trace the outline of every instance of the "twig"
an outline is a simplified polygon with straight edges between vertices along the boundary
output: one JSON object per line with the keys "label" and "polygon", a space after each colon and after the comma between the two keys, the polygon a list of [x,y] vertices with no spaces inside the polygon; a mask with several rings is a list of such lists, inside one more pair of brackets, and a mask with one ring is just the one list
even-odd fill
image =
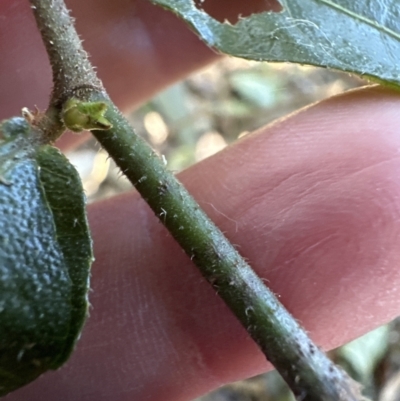
{"label": "twig", "polygon": [[67,101],[77,104],[84,102],[104,103],[108,106],[104,116],[113,128],[106,130],[92,130],[93,134],[148,203],[154,212],[193,261],[207,280],[217,291],[270,361],[279,371],[299,400],[316,401],[354,401],[362,399],[358,384],[354,382],[338,367],[334,365],[318,347],[313,344],[304,331],[238,253],[222,233],[206,215],[172,173],[166,170],[164,164],[147,143],[137,136],[126,120],[108,97],[98,80],[76,33],[63,0],[30,0],[53,67],[54,88],[47,118],[55,121],[55,127],[62,118],[59,113],[55,118],[53,111],[61,112],[62,105]]}
{"label": "twig", "polygon": [[64,1],[30,1],[35,18],[50,60],[53,74],[53,88],[49,105],[45,118],[41,118],[37,123],[48,142],[54,141],[65,131],[65,127],[59,116],[64,102],[78,92],[82,94],[93,89],[100,91],[104,90],[101,82],[98,78],[76,31],[74,25],[74,21],[66,7]]}

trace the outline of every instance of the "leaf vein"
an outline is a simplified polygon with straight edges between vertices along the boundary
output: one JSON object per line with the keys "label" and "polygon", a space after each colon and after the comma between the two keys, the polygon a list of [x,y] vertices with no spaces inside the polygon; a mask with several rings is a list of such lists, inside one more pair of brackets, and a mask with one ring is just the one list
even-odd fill
{"label": "leaf vein", "polygon": [[317,0],[321,3],[326,5],[352,17],[353,18],[363,22],[377,29],[379,29],[398,40],[400,40],[400,33],[397,32],[375,21],[354,12],[337,4],[330,0]]}

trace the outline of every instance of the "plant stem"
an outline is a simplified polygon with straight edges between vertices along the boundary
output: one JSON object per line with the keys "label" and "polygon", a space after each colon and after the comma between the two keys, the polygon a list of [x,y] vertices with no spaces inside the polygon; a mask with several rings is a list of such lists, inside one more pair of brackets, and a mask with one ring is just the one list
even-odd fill
{"label": "plant stem", "polygon": [[[303,330],[209,218],[171,172],[166,169],[162,161],[145,141],[138,137],[128,123],[108,97],[95,76],[65,7],[63,0],[30,0],[35,9],[35,15],[53,66],[55,85],[50,106],[58,110],[67,97],[89,102],[106,102],[108,106],[105,116],[114,127],[106,131],[93,130],[94,135],[141,194],[161,221],[240,321],[270,361],[284,378],[299,400],[314,401],[361,400],[359,388],[339,367],[334,365],[318,347],[314,345]],[[72,76],[77,80],[70,81]]]}
{"label": "plant stem", "polygon": [[55,141],[65,130],[65,126],[60,118],[60,114],[63,103],[75,93],[95,89],[99,91],[104,90],[101,82],[98,78],[89,60],[88,56],[74,27],[74,21],[66,7],[64,1],[38,0],[31,0],[31,7],[48,54],[52,69],[53,77],[53,86],[50,103],[45,115],[37,124],[44,134],[48,142]]}
{"label": "plant stem", "polygon": [[[323,352],[314,345],[304,331],[239,254],[229,241],[200,208],[196,202],[172,173],[166,170],[163,162],[144,140],[137,136],[126,120],[111,102],[105,117],[115,126],[109,131],[93,131],[94,135],[115,161],[191,259],[240,321],[271,363],[275,366],[296,395],[302,400],[355,400],[360,399],[357,386],[343,371],[332,363]],[[96,101],[107,100],[93,93],[89,100]]]}

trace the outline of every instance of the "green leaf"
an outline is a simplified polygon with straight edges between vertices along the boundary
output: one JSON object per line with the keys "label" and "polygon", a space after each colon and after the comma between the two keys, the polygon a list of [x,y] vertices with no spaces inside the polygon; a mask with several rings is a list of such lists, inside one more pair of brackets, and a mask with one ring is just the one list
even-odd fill
{"label": "green leaf", "polygon": [[400,81],[400,2],[396,0],[383,0],[374,2],[370,0],[281,0],[282,12],[265,12],[240,19],[237,24],[221,23],[212,18],[204,12],[196,8],[192,0],[152,0],[152,2],[169,9],[189,23],[206,43],[224,53],[248,59],[282,62],[288,61],[325,67],[351,72],[398,86]]}
{"label": "green leaf", "polygon": [[47,370],[56,369],[67,360],[80,334],[88,310],[89,270],[93,257],[85,210],[85,199],[78,174],[65,157],[55,147],[39,144],[35,134],[23,118],[14,118],[4,122],[0,127],[0,134],[4,139],[0,143],[0,357],[0,396],[30,382]]}

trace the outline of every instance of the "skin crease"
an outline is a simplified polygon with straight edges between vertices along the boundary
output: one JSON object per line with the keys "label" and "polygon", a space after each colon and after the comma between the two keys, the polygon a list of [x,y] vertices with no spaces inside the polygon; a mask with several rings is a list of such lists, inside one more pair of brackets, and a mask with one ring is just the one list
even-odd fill
{"label": "skin crease", "polygon": [[[398,244],[400,237],[400,167],[399,94],[378,88],[369,88],[330,99],[262,129],[216,155],[183,172],[179,177],[208,213],[233,242],[320,346],[327,348],[336,347],[397,316],[400,311],[398,292],[400,281]],[[5,398],[11,401],[54,399],[64,401],[190,400],[225,383],[262,372],[270,368],[262,355],[243,329],[135,192],[127,194],[92,205],[89,210],[89,220],[93,233],[96,258],[92,274],[91,314],[75,353],[65,367],[42,378]],[[7,15],[5,30],[0,18],[1,55],[0,76],[1,109],[13,110],[19,107],[17,99],[35,102],[35,94],[26,94],[21,80],[43,101],[49,82],[39,76],[29,81],[34,67],[46,66],[40,48],[22,2],[3,0],[0,4],[0,16]],[[189,34],[178,39],[195,43],[196,62],[184,58],[170,59],[164,78],[153,79],[159,72],[152,69],[146,90],[117,96],[120,105],[137,104],[162,86],[216,58]],[[101,48],[94,45],[92,58],[107,63]],[[183,30],[181,23],[165,13],[165,23]],[[85,24],[96,26],[97,12],[85,16]],[[121,73],[138,67],[132,57],[121,69]],[[18,26],[26,20],[28,31],[13,30],[12,17]],[[158,47],[168,46],[168,37],[159,35]],[[113,71],[114,66],[99,63],[99,71]],[[149,17],[144,2],[138,2],[144,19]],[[169,61],[165,53],[158,63],[158,70]],[[82,12],[77,1],[68,3],[77,13]],[[105,80],[105,85],[118,88],[110,76]],[[103,27],[104,35],[111,30],[114,22]],[[32,57],[27,67],[22,61],[28,54]],[[97,8],[108,7],[99,1]]]}

